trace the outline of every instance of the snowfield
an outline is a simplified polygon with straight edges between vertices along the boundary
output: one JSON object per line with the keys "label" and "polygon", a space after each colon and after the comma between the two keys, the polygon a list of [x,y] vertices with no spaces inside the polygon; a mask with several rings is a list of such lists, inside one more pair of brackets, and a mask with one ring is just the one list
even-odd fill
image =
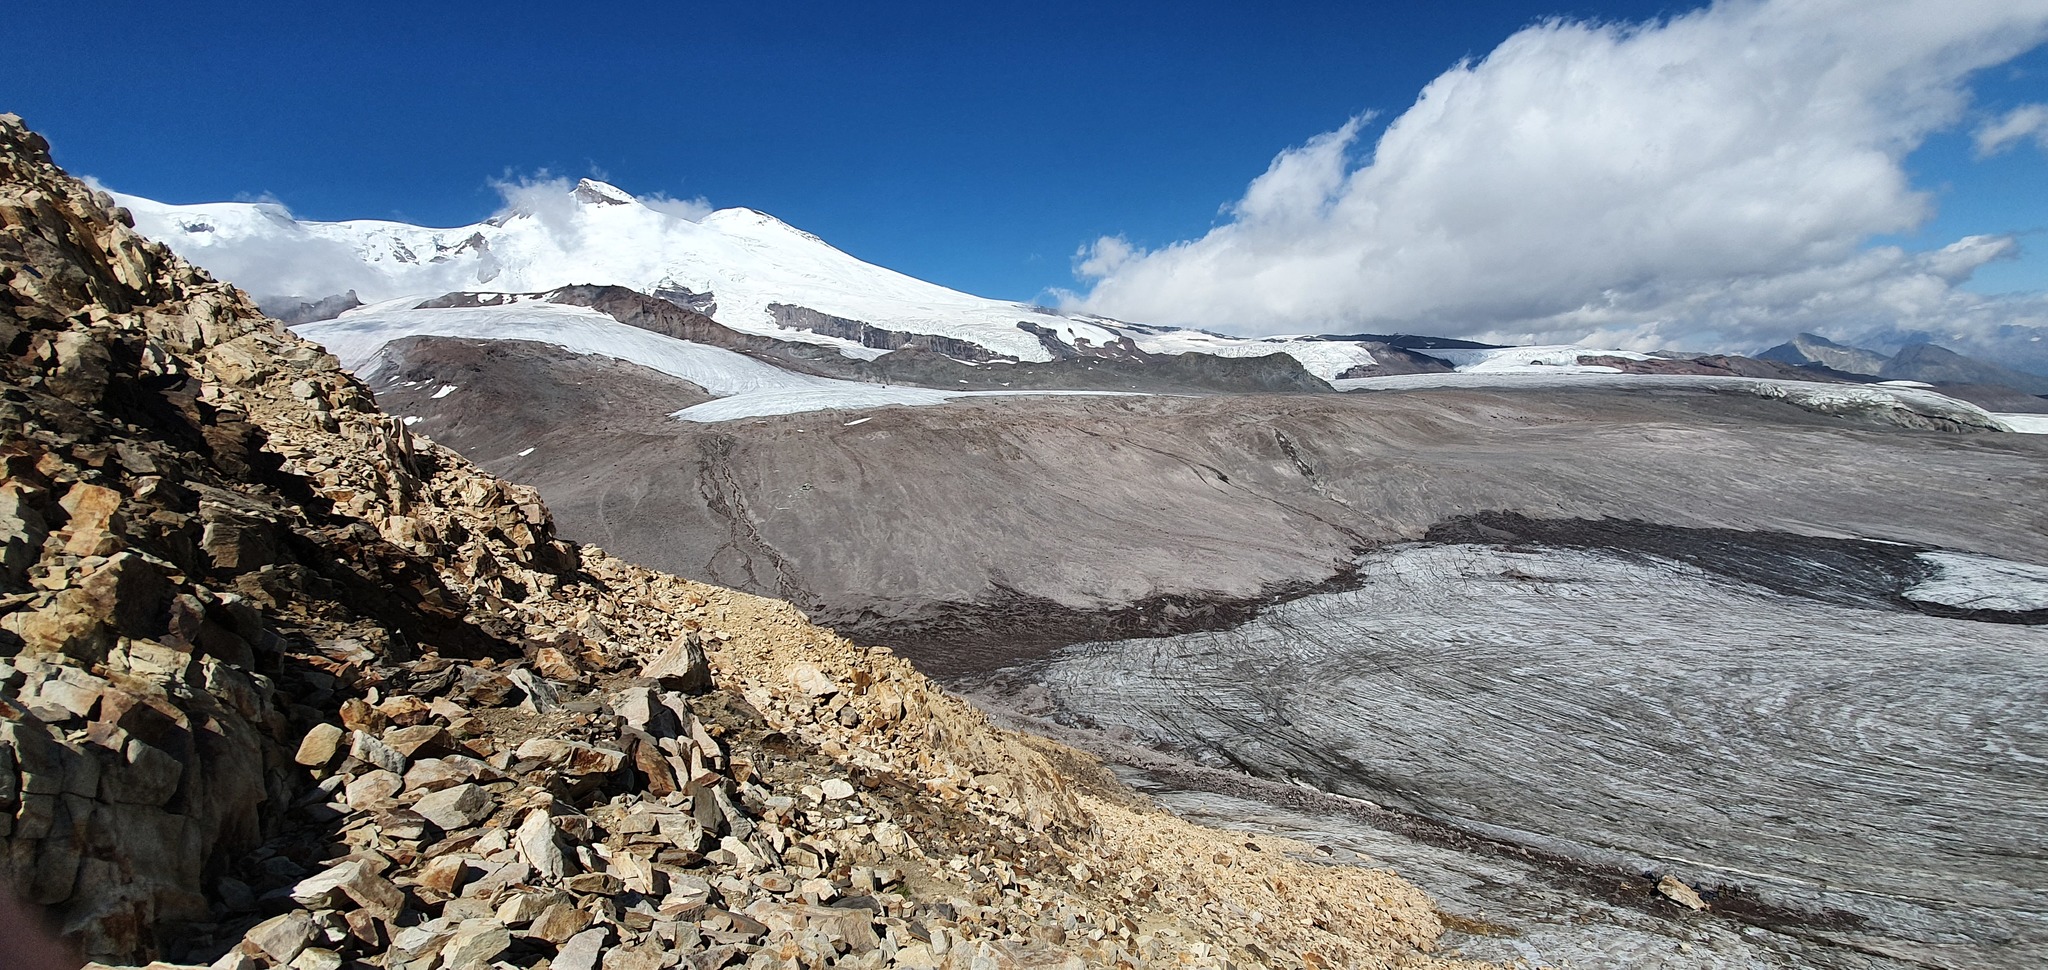
{"label": "snowfield", "polygon": [[1361,344],[1349,341],[1330,341],[1299,337],[1249,338],[1223,336],[1194,330],[1177,330],[1155,333],[1132,329],[1127,332],[1139,348],[1149,353],[1164,354],[1205,353],[1220,357],[1245,358],[1284,353],[1293,357],[1313,376],[1329,381],[1353,367],[1374,365],[1378,362]]}
{"label": "snowfield", "polygon": [[2048,415],[1998,412],[1992,415],[2010,430],[2017,433],[2038,434],[2048,434]]}
{"label": "snowfield", "polygon": [[[897,405],[930,406],[965,397],[1041,394],[1108,394],[1116,392],[952,391],[838,380],[790,372],[729,350],[677,339],[626,325],[594,309],[537,301],[525,301],[496,306],[422,309],[410,298],[358,308],[334,320],[293,327],[298,335],[322,344],[366,383],[378,374],[381,350],[391,341],[412,336],[531,341],[554,345],[575,353],[605,356],[639,365],[693,383],[719,399],[676,412],[676,418],[707,423],[810,411],[860,409]],[[432,396],[437,400],[456,389],[446,384]]]}
{"label": "snowfield", "polygon": [[1625,351],[1592,349],[1571,345],[1536,346],[1484,349],[1453,349],[1420,351],[1431,356],[1447,361],[1461,373],[1509,374],[1620,373],[1618,368],[1605,365],[1582,365],[1577,362],[1581,355],[1610,356],[1633,360],[1655,359],[1649,355]]}
{"label": "snowfield", "polygon": [[1688,386],[1711,391],[1746,393],[1785,401],[1813,411],[1839,415],[1899,410],[1990,430],[2011,430],[2011,415],[1995,416],[1976,405],[1929,390],[1899,386],[1831,384],[1769,379],[1699,375],[1661,375],[1600,372],[1584,367],[1548,367],[1507,369],[1349,379],[1331,382],[1337,390],[1346,392],[1411,390],[1441,388],[1559,389],[1609,388],[1639,390]]}

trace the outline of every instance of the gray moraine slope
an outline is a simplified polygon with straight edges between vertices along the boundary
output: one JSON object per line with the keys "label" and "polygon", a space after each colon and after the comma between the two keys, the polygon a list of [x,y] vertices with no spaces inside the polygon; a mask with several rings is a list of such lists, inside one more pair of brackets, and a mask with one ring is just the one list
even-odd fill
{"label": "gray moraine slope", "polygon": [[[1687,526],[1870,537],[2048,563],[2048,510],[2020,498],[2048,492],[2048,436],[1903,430],[1875,416],[1818,414],[1792,403],[1677,383],[1601,389],[1483,387],[1370,393],[961,400],[941,407],[817,412],[712,424],[671,421],[667,413],[703,398],[700,388],[633,365],[532,345],[493,351],[486,342],[427,338],[391,348],[370,379],[386,409],[420,419],[413,427],[499,474],[539,487],[568,535],[675,573],[791,600],[827,626],[906,649],[932,672],[972,672],[1078,641],[1226,626],[1260,604],[1339,580],[1356,554],[1383,543],[1418,539],[1438,521],[1493,510],[1564,519],[1621,518]],[[573,379],[548,379],[556,364],[572,364]]]}

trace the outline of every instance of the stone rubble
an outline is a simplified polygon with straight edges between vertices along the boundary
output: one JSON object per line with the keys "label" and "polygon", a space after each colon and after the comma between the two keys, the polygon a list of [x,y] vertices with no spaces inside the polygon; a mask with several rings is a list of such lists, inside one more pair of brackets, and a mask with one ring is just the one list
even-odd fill
{"label": "stone rubble", "polygon": [[0,882],[45,908],[85,956],[117,964],[164,958],[222,970],[799,968],[1334,967],[1453,966],[1427,954],[1442,928],[1421,893],[1385,872],[1308,864],[1303,846],[1200,829],[1139,803],[1082,754],[1000,731],[891,654],[815,628],[792,606],[665,576],[559,539],[539,498],[408,432],[327,354],[260,316],[246,298],[133,234],[108,198],[64,176],[17,118],[0,115],[0,539]]}

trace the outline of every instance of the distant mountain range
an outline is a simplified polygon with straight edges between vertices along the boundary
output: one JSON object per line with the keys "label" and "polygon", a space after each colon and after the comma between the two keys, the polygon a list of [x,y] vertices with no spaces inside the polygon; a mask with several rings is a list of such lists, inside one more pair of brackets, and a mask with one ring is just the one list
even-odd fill
{"label": "distant mountain range", "polygon": [[1930,343],[1910,344],[1891,357],[1868,349],[1844,345],[1812,333],[1801,333],[1791,341],[1769,348],[1756,356],[1760,359],[1822,370],[1836,374],[1881,381],[1916,381],[1941,386],[2001,386],[2032,395],[2048,395],[2048,378],[1970,357]]}
{"label": "distant mountain range", "polygon": [[636,363],[728,400],[695,414],[725,418],[890,404],[932,404],[967,395],[1059,391],[1173,393],[1328,392],[1337,381],[1456,371],[1495,375],[1617,372],[1847,382],[1922,381],[1997,411],[2040,411],[2048,380],[1925,345],[1889,357],[1806,333],[1755,358],[1722,355],[1646,354],[1572,346],[1505,347],[1452,338],[1401,334],[1309,335],[1255,338],[1135,323],[966,294],[859,260],[812,235],[755,210],[729,207],[694,219],[601,182],[586,179],[557,195],[527,194],[523,206],[478,224],[440,230],[387,221],[310,222],[295,219],[280,205],[258,203],[169,204],[116,195],[143,232],[255,295],[266,311],[326,345],[356,368],[375,368],[385,345],[412,337],[531,341]]}

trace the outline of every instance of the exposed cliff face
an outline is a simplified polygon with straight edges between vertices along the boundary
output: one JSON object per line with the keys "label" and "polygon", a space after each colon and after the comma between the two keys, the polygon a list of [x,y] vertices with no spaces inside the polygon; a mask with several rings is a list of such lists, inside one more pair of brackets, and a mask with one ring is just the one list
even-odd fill
{"label": "exposed cliff face", "polygon": [[832,315],[801,306],[777,303],[767,307],[772,318],[779,326],[809,331],[854,341],[866,347],[891,351],[909,348],[929,350],[959,359],[979,362],[1015,359],[997,354],[972,341],[940,335],[912,333],[878,327],[865,322]]}
{"label": "exposed cliff face", "polygon": [[1133,803],[1078,754],[997,731],[894,657],[815,628],[791,606],[682,581],[558,540],[538,498],[409,433],[328,355],[267,320],[243,297],[133,234],[109,201],[56,170],[41,139],[0,115],[0,632],[0,883],[46,907],[61,933],[90,957],[121,962],[168,956],[237,969],[358,965],[461,970],[501,963],[567,968],[769,966],[1385,966],[1418,964],[1440,927],[1420,893],[1384,873],[1298,863],[1288,843],[1202,831]]}

